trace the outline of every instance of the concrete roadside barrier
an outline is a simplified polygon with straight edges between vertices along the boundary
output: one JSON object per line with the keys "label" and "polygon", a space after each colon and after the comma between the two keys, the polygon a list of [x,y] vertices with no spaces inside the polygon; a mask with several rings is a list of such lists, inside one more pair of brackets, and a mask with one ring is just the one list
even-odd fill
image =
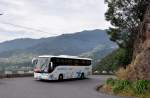
{"label": "concrete roadside barrier", "polygon": [[25,73],[23,74],[0,74],[0,79],[5,78],[10,78],[23,77],[29,77],[33,76],[33,73]]}

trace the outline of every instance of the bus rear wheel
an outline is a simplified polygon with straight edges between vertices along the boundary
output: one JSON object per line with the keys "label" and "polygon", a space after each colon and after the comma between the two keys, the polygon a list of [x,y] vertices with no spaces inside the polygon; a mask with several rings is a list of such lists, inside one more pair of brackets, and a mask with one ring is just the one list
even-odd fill
{"label": "bus rear wheel", "polygon": [[80,78],[83,79],[85,78],[84,73],[82,73]]}
{"label": "bus rear wheel", "polygon": [[64,75],[60,74],[58,80],[61,80],[59,81],[63,80],[63,76]]}

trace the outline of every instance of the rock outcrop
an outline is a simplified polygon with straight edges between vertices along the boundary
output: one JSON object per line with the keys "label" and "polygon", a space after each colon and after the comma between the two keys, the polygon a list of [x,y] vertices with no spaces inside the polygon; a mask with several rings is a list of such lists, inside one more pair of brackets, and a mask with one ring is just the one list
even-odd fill
{"label": "rock outcrop", "polygon": [[132,63],[129,65],[127,69],[126,69],[128,74],[126,78],[130,80],[136,80],[141,79],[150,80],[150,6],[148,6],[143,22],[140,28],[142,30],[139,30],[138,35],[137,41],[135,43],[133,59]]}

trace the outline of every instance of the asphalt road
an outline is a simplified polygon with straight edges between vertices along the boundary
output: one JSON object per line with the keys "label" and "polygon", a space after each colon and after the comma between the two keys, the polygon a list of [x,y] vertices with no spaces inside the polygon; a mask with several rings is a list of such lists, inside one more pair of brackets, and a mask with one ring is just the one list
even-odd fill
{"label": "asphalt road", "polygon": [[60,82],[52,81],[47,82],[43,81],[37,81],[35,80],[31,77],[21,78],[17,78],[1,79],[0,82],[0,98],[122,98],[124,97],[119,97],[102,94],[98,92],[95,91],[95,89],[96,85],[101,84],[107,79],[105,78],[111,77],[109,76],[92,76],[91,78],[82,80],[69,80]]}

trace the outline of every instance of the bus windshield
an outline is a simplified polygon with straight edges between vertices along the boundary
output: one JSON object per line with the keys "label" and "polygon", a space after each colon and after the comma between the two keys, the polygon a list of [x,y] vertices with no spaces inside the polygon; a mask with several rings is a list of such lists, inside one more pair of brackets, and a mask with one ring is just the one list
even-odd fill
{"label": "bus windshield", "polygon": [[41,58],[41,57],[37,59],[37,63],[35,67],[35,70],[34,71],[38,72],[43,71],[47,71],[48,70],[49,58]]}

